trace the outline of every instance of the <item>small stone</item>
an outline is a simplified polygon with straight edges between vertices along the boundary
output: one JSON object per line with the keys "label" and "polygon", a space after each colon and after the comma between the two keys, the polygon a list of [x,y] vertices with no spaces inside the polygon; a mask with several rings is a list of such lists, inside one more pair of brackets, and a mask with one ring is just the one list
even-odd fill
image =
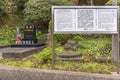
{"label": "small stone", "polygon": [[77,41],[73,40],[68,40],[68,42],[66,43],[73,44],[77,44]]}

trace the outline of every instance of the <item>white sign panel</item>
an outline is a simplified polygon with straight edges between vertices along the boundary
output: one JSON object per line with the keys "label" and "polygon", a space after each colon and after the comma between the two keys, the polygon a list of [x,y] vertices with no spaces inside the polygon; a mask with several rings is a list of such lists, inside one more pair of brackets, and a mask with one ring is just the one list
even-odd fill
{"label": "white sign panel", "polygon": [[96,14],[94,9],[77,9],[76,12],[77,13],[76,17],[77,23],[76,24],[77,28],[76,31],[95,31],[96,29],[95,30],[96,23],[95,25],[96,21],[95,16]]}
{"label": "white sign panel", "polygon": [[97,27],[98,25],[97,30],[100,31],[117,31],[117,10],[115,9],[100,9],[98,10],[97,11]]}
{"label": "white sign panel", "polygon": [[54,6],[53,9],[53,15],[54,29],[54,33],[72,33],[70,34],[79,33],[89,33],[94,34],[94,33],[111,34],[116,34],[118,33],[117,28],[118,7],[112,6],[103,7],[105,6],[99,6],[95,7],[97,6],[82,7],[70,6],[71,7],[67,6],[68,7],[64,6]]}
{"label": "white sign panel", "polygon": [[55,20],[54,20],[56,24],[55,23],[56,28],[55,26],[55,31],[74,31],[75,25],[74,26],[75,22],[74,18],[75,20],[74,16],[75,18],[74,11],[73,9],[58,9],[56,10],[55,11]]}

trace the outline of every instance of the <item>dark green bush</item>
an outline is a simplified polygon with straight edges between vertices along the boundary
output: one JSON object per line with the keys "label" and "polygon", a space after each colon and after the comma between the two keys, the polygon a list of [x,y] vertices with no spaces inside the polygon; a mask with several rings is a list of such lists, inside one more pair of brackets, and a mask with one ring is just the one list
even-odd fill
{"label": "dark green bush", "polygon": [[[40,53],[34,55],[33,58],[41,63],[50,63],[52,59],[52,48],[50,47],[46,47],[48,48],[44,48]],[[54,56],[56,57],[56,55],[64,50],[63,47],[57,47],[55,50]]]}
{"label": "dark green bush", "polygon": [[36,30],[36,35],[37,39],[40,39],[38,40],[43,39],[47,39],[47,34],[40,32],[42,31]]}
{"label": "dark green bush", "polygon": [[9,27],[6,25],[0,28],[0,45],[7,45],[12,43],[16,43],[15,42],[16,36],[15,38],[16,34],[16,28],[12,27]]}
{"label": "dark green bush", "polygon": [[25,21],[29,22],[36,23],[36,22],[42,25],[48,25],[49,22],[51,18],[51,6],[54,5],[72,5],[71,1],[65,0],[29,0],[25,5],[24,13],[25,17]]}

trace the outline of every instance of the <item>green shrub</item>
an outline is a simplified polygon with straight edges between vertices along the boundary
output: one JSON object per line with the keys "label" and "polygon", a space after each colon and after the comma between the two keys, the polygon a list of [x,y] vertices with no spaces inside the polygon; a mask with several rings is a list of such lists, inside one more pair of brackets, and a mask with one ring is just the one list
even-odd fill
{"label": "green shrub", "polygon": [[[46,47],[48,48],[44,48],[40,53],[33,55],[33,58],[36,60],[41,62],[42,63],[50,63],[52,59],[52,48],[50,47]],[[64,50],[62,47],[57,47],[55,50],[54,55],[56,58],[56,55]]]}
{"label": "green shrub", "polygon": [[52,53],[52,49],[49,47],[46,48],[42,50],[44,51],[40,52],[40,55],[36,55],[35,57],[36,59],[41,61],[42,63],[46,63],[51,61],[52,55],[51,57]]}
{"label": "green shrub", "polygon": [[14,27],[9,27],[6,25],[0,28],[0,45],[7,45],[15,42],[16,36],[15,38],[16,34],[16,28]]}
{"label": "green shrub", "polygon": [[89,56],[95,56],[93,57],[98,56],[109,56],[110,58],[111,54],[111,39],[107,38],[97,39],[84,39],[86,38],[82,39],[84,40],[78,41],[79,46],[80,44],[80,49],[77,50],[79,53],[84,54],[82,55],[86,57],[87,55],[87,60]]}
{"label": "green shrub", "polygon": [[42,31],[36,30],[36,36],[38,40],[43,39],[47,39],[47,34],[40,32]]}
{"label": "green shrub", "polygon": [[80,36],[82,35],[75,35],[74,38],[74,40],[78,41],[82,41],[83,39],[84,38]]}
{"label": "green shrub", "polygon": [[54,5],[72,5],[72,3],[70,1],[66,0],[29,0],[25,5],[24,13],[25,17],[25,21],[29,22],[36,23],[36,22],[41,24],[42,25],[48,25],[49,22],[51,18],[51,6]]}
{"label": "green shrub", "polygon": [[64,44],[68,41],[69,37],[69,35],[67,34],[59,34],[55,35],[55,40],[61,44],[63,45]]}
{"label": "green shrub", "polygon": [[[110,6],[111,4],[112,6],[113,0],[109,0],[109,1],[105,4]],[[117,0],[117,4],[120,5],[120,0]]]}

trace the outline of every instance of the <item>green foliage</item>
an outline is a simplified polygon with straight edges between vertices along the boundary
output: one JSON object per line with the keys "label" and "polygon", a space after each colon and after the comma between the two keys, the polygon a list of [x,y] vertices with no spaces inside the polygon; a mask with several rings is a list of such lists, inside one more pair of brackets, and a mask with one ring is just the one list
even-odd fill
{"label": "green foliage", "polygon": [[38,40],[43,39],[47,39],[47,34],[45,34],[38,30],[36,30],[36,36]]}
{"label": "green foliage", "polygon": [[38,54],[33,56],[35,59],[43,63],[46,63],[51,61],[52,55],[51,57],[52,53],[52,49],[49,47],[48,47],[44,49]]}
{"label": "green foliage", "polygon": [[[42,62],[43,63],[47,63],[51,62],[52,58],[52,48],[50,47],[46,47],[48,48],[43,49],[40,53],[33,55],[34,56],[32,57],[38,61]],[[64,49],[61,47],[59,47],[55,49],[55,56],[59,53],[63,51]]]}
{"label": "green foliage", "polygon": [[29,0],[1,0],[0,3],[0,9],[7,14],[10,13],[14,13],[19,12],[20,9],[20,11],[24,9],[24,4]]}
{"label": "green foliage", "polygon": [[[108,63],[98,63],[94,62],[96,63],[89,62],[91,63],[84,62],[86,63],[75,62],[61,61],[57,61],[57,63],[55,65],[55,69],[58,70],[72,71],[83,72],[94,73],[109,74],[114,71],[116,71],[116,67]],[[30,59],[22,60],[16,60],[12,61],[14,60],[2,59],[0,61],[0,65],[13,66],[21,67],[34,68],[49,69],[51,69],[51,63],[44,63],[46,64],[41,63],[43,64],[39,63],[38,64],[39,60],[38,58],[38,62],[36,62],[36,58],[33,59],[29,58]]]}
{"label": "green foliage", "polygon": [[16,3],[18,2],[11,0],[1,0],[0,3],[0,9],[7,14],[9,13],[13,13],[17,11],[18,8]]}
{"label": "green foliage", "polygon": [[62,44],[62,45],[66,43],[70,37],[69,36],[71,35],[65,34],[56,34],[55,36],[55,40],[61,44]]}
{"label": "green foliage", "polygon": [[112,43],[111,42],[107,42],[102,46],[104,47],[102,47],[97,51],[99,52],[101,56],[109,56],[110,57],[112,53],[111,50],[112,52]]}
{"label": "green foliage", "polygon": [[82,40],[83,41],[78,41],[79,45],[84,47],[80,47],[80,49],[78,49],[78,52],[86,56],[95,56],[93,57],[98,56],[110,56],[111,52],[111,40],[107,38],[104,38],[100,39],[88,39],[90,40],[86,39]]}
{"label": "green foliage", "polygon": [[50,22],[51,16],[51,6],[54,5],[71,5],[72,3],[70,1],[66,0],[29,0],[25,5],[24,13],[25,17],[25,21],[29,22],[33,22],[31,23],[35,22],[39,22],[39,23],[44,25],[44,24],[48,25],[49,20]]}
{"label": "green foliage", "polygon": [[74,40],[78,41],[82,41],[83,39],[84,38],[80,35],[75,35],[74,38]]}
{"label": "green foliage", "polygon": [[7,45],[15,42],[16,30],[16,28],[14,27],[9,27],[6,25],[0,28],[0,45]]}
{"label": "green foliage", "polygon": [[112,71],[116,69],[116,67],[109,64],[106,65],[106,64],[92,63],[86,63],[82,64],[80,68],[78,69],[83,72],[96,73],[96,72],[99,73],[110,74],[111,72]]}
{"label": "green foliage", "polygon": [[28,60],[11,60],[5,59],[1,59],[0,62],[0,64],[8,66],[13,66],[20,67],[24,67],[31,68],[33,66],[33,62],[32,62]]}
{"label": "green foliage", "polygon": [[93,62],[95,63],[89,62],[89,63],[87,62],[83,63],[75,62],[61,61],[57,61],[56,66],[55,64],[55,69],[60,70],[72,71],[76,71],[79,72],[77,71],[82,72],[95,73],[108,74],[112,74],[110,73],[116,70],[116,67],[108,63],[99,63]]}
{"label": "green foliage", "polygon": [[[113,0],[109,0],[109,1],[105,4],[110,6],[111,4],[112,6]],[[120,5],[120,0],[117,0],[117,4]]]}
{"label": "green foliage", "polygon": [[0,0],[0,16],[1,18],[4,12],[4,6],[5,8],[4,4],[4,0]]}
{"label": "green foliage", "polygon": [[25,23],[23,21],[23,17],[24,17],[22,13],[22,12],[24,8],[24,4],[29,0],[0,0],[0,26],[9,25],[7,26],[13,27],[15,25],[21,25],[19,26],[23,25],[23,22],[25,26]]}

